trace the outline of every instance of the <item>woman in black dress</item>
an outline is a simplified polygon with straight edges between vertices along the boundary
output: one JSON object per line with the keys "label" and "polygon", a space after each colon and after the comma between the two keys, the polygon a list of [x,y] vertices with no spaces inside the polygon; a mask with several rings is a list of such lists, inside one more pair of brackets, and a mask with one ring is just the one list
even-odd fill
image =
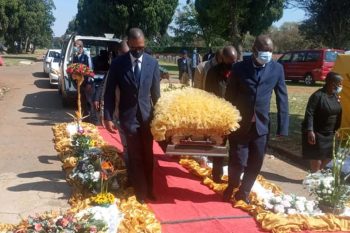
{"label": "woman in black dress", "polygon": [[311,172],[315,172],[322,169],[331,161],[333,153],[333,141],[336,130],[340,128],[342,110],[338,94],[342,91],[342,77],[338,74],[334,72],[329,72],[326,78],[324,87],[313,93],[309,99],[306,110],[304,120],[302,124],[302,151],[304,159],[310,160],[310,164]]}

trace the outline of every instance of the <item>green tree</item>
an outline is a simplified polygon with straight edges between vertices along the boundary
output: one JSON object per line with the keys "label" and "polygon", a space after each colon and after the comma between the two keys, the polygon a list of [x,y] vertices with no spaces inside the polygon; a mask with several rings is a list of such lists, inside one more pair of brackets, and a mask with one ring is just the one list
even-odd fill
{"label": "green tree", "polygon": [[210,0],[196,0],[195,3],[196,9],[199,15],[200,21],[199,21],[202,27],[211,27],[213,31],[216,31],[219,35],[228,40],[238,49],[240,54],[242,50],[242,45],[245,40],[245,37],[248,33],[254,36],[258,35],[271,26],[273,22],[278,20],[282,17],[285,0],[261,0],[257,1],[247,0],[218,0],[214,1]]}
{"label": "green tree", "polygon": [[291,50],[306,49],[314,47],[318,47],[319,44],[315,44],[311,41],[306,39],[305,36],[302,35],[300,31],[300,25],[299,23],[291,22],[286,22],[278,28],[274,26],[271,26],[268,30],[266,34],[269,34],[273,40],[274,41],[275,51],[280,52],[285,52]]}
{"label": "green tree", "polygon": [[190,2],[177,11],[174,21],[175,25],[170,27],[172,31],[173,31],[175,35],[176,41],[180,43],[181,46],[192,46],[194,47],[203,46],[204,43],[207,47],[214,46],[219,46],[223,44],[224,40],[218,36],[218,34],[214,31],[210,25],[206,24],[199,24],[200,19],[197,11],[196,10],[195,5],[191,2]]}
{"label": "green tree", "polygon": [[153,38],[154,37],[165,34],[166,30],[172,19],[172,17],[178,4],[178,0],[146,0],[142,1],[136,0],[79,0],[78,5],[78,12],[76,18],[77,31],[79,34],[90,35],[102,35],[105,33],[114,33],[116,36],[121,37],[125,34],[128,29],[132,27],[139,27],[143,29],[147,37]]}
{"label": "green tree", "polygon": [[36,46],[44,46],[49,45],[52,37],[52,31],[51,27],[55,19],[54,18],[52,11],[55,8],[53,0],[0,0],[0,24],[1,26],[0,33],[4,38],[6,42],[13,51],[15,42],[21,45],[23,50],[28,48],[30,43]]}
{"label": "green tree", "polygon": [[349,46],[350,36],[350,19],[348,16],[350,13],[350,1],[346,0],[295,0],[299,7],[305,10],[307,14],[308,18],[301,24],[301,29],[308,39],[318,42],[321,42],[325,45],[332,48],[343,48]]}

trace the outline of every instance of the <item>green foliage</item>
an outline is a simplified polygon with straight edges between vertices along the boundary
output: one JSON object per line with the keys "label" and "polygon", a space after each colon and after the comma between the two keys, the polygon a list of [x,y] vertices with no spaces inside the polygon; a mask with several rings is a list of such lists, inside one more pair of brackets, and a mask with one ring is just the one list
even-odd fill
{"label": "green foliage", "polygon": [[52,36],[52,32],[51,27],[55,19],[52,12],[55,7],[53,1],[54,0],[0,0],[0,36],[3,36],[10,49],[14,50],[13,46],[15,41],[23,45],[23,50],[27,49],[27,48],[31,42],[35,46],[45,46],[50,43]]}
{"label": "green foliage", "polygon": [[279,28],[272,26],[269,28],[266,34],[270,35],[274,42],[274,47],[275,51],[280,53],[292,50],[305,49],[307,49],[315,47],[319,47],[319,44],[316,44],[311,41],[306,39],[304,35],[300,32],[299,25],[298,23],[290,22],[286,22]]}
{"label": "green foliage", "polygon": [[231,41],[241,52],[242,48],[242,44],[244,40],[244,37],[248,32],[254,36],[258,35],[268,28],[273,22],[278,20],[282,17],[285,0],[261,0],[257,1],[245,0],[238,1],[224,0],[218,0],[214,1],[210,0],[195,0],[195,6],[198,13],[199,23],[201,27],[206,28],[211,31],[211,33],[219,35],[227,40]]}
{"label": "green foliage", "polygon": [[75,20],[75,29],[79,34],[88,35],[93,35],[97,36],[106,33],[113,33],[118,37],[124,36],[129,28],[134,27],[140,27],[145,33],[148,38],[153,38],[153,37],[165,34],[166,30],[172,19],[178,0],[147,0],[143,1],[131,0],[79,0],[78,5],[78,13]]}
{"label": "green foliage", "polygon": [[324,43],[327,47],[336,48],[343,48],[350,45],[350,20],[348,16],[350,13],[350,1],[346,0],[296,0],[300,7],[304,9],[309,17],[307,20],[305,20],[301,26],[301,31],[306,35],[308,39],[318,42]]}

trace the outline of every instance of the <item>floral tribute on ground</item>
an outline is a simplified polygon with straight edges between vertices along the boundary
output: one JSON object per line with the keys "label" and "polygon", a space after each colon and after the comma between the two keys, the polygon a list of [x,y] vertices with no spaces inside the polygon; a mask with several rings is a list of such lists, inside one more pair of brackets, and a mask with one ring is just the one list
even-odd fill
{"label": "floral tribute on ground", "polygon": [[[306,177],[303,183],[313,197],[316,197],[316,201],[292,194],[286,194],[277,186],[265,180],[262,176],[258,176],[250,195],[251,204],[247,205],[244,201],[232,202],[233,206],[244,210],[250,213],[260,224],[263,230],[279,233],[307,230],[324,231],[350,231],[350,210],[349,206],[350,196],[349,188],[341,174],[342,167],[346,158],[350,153],[350,141],[349,134],[344,135],[344,128],[338,132],[344,136],[340,136],[340,140],[335,140],[333,163],[332,169],[311,174]],[[201,178],[203,184],[220,194],[226,189],[228,177],[225,174],[222,178],[224,184],[218,184],[213,182],[210,167],[203,168],[194,160],[185,157],[180,160],[180,164],[192,173]]]}

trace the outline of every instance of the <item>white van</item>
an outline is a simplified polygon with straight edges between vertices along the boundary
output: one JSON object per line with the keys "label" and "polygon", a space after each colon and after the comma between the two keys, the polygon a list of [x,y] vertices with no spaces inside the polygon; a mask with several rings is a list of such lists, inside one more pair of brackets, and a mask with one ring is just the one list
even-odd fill
{"label": "white van", "polygon": [[67,66],[72,63],[73,57],[73,53],[74,41],[79,40],[83,42],[85,52],[92,60],[93,67],[92,68],[95,74],[94,80],[103,79],[105,75],[108,71],[108,55],[112,52],[111,49],[117,47],[121,41],[120,39],[103,37],[84,36],[76,35],[72,35],[68,40],[64,42],[62,50],[62,58],[60,64],[60,74],[58,80],[58,90],[62,97],[62,106],[69,106],[71,101],[75,101],[77,97],[76,84],[66,72]]}

